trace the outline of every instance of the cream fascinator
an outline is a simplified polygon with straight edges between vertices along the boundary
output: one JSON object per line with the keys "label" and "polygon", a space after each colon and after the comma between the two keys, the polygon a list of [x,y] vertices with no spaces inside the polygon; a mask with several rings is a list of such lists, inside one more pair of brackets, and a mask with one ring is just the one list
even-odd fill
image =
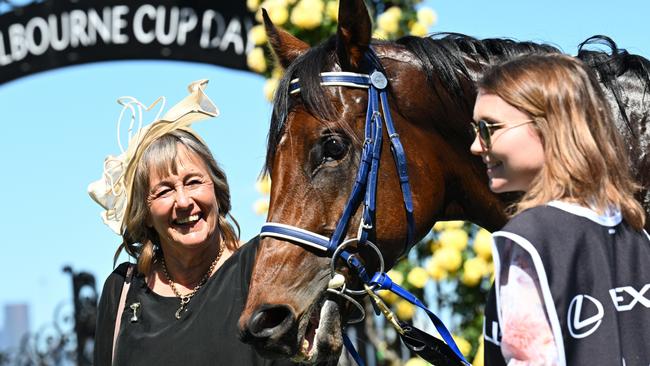
{"label": "cream fascinator", "polygon": [[[194,135],[199,141],[203,141],[190,127],[192,123],[211,117],[217,117],[219,112],[216,106],[203,92],[209,80],[199,80],[188,85],[189,95],[165,113],[163,117],[159,118],[165,103],[165,97],[160,97],[148,107],[132,97],[122,97],[118,99],[118,103],[123,106],[117,125],[117,139],[121,154],[116,157],[111,155],[107,156],[104,162],[104,170],[102,178],[88,185],[88,192],[92,199],[106,210],[100,213],[104,223],[119,235],[123,234],[123,220],[129,203],[136,166],[143,153],[158,138],[174,130],[184,130]],[[129,143],[125,151],[120,140],[120,128],[122,119],[127,111],[131,114],[128,132]],[[143,111],[149,111],[160,102],[160,106],[154,121],[142,128],[142,117]],[[134,132],[134,126],[137,119],[138,125]]]}

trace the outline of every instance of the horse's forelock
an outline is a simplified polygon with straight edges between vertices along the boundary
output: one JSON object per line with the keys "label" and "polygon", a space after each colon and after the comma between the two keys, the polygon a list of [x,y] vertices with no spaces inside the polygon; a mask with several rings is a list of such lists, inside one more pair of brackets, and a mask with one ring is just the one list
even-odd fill
{"label": "horse's forelock", "polygon": [[299,97],[309,113],[322,120],[331,121],[335,120],[336,111],[320,83],[320,73],[332,69],[336,63],[335,41],[337,40],[333,37],[323,43],[310,49],[294,61],[286,70],[279,84],[275,94],[272,117],[268,138],[266,159],[263,173],[271,173],[273,160],[277,151],[277,147],[284,131],[285,122],[291,107],[291,97],[289,91],[291,80],[300,78],[300,93]]}

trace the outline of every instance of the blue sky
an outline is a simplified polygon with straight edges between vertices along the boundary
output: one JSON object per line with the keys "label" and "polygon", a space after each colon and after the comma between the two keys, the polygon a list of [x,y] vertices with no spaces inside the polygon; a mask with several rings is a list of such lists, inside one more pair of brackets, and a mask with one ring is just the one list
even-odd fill
{"label": "blue sky", "polygon": [[[221,110],[221,117],[198,123],[195,127],[202,134],[230,178],[235,215],[242,226],[242,238],[248,239],[257,232],[264,219],[252,213],[252,205],[261,195],[255,191],[254,183],[264,160],[266,137],[271,107],[262,94],[263,79],[253,74],[200,64],[156,61],[121,61],[69,67],[29,76],[0,86],[0,111],[2,115],[0,153],[3,162],[0,187],[4,209],[0,210],[0,224],[2,256],[0,275],[4,285],[0,295],[0,306],[10,303],[29,303],[32,329],[36,330],[53,319],[53,311],[57,304],[71,297],[71,281],[60,269],[65,265],[95,273],[100,290],[106,276],[112,271],[112,258],[120,239],[100,221],[98,206],[85,194],[88,183],[101,177],[104,156],[119,153],[115,135],[116,122],[120,109],[115,101],[119,96],[130,95],[147,104],[164,94],[170,106],[184,97],[186,85],[193,80],[208,78],[210,83],[206,92]],[[502,37],[551,43],[572,54],[580,42],[594,34],[604,34],[612,37],[621,47],[650,58],[650,43],[647,39],[647,16],[650,12],[650,3],[641,0],[616,2],[594,1],[467,1],[428,1],[424,3],[437,11],[439,19],[431,31],[453,31],[480,37]]]}

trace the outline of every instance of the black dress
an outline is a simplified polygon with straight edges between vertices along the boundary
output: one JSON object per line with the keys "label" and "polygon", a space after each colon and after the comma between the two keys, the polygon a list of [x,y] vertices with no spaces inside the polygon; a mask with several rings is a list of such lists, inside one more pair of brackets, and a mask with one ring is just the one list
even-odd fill
{"label": "black dress", "polygon": [[[114,365],[142,366],[186,365],[291,365],[291,362],[264,359],[256,353],[252,347],[239,341],[237,323],[246,299],[252,269],[259,241],[254,239],[232,255],[193,297],[179,319],[174,318],[181,301],[176,297],[160,296],[149,289],[142,275],[134,275],[127,297],[117,343]],[[116,313],[128,263],[122,263],[106,280],[99,305],[94,361],[95,366],[110,366]],[[129,305],[140,302],[135,323],[130,321],[133,315]]]}

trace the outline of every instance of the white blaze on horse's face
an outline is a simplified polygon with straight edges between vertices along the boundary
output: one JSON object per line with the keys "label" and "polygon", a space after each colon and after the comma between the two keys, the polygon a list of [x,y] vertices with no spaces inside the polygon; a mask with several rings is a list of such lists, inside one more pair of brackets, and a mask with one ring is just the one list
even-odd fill
{"label": "white blaze on horse's face", "polygon": [[478,135],[471,146],[472,153],[481,156],[487,167],[487,173],[491,190],[496,193],[520,191],[527,191],[531,183],[541,170],[545,162],[544,151],[541,139],[533,123],[525,123],[530,120],[530,116],[506,102],[496,94],[488,94],[481,92],[477,98],[474,109],[474,120],[477,121],[482,119],[492,124],[501,124],[498,128],[491,129],[491,148],[485,149],[480,142]]}

